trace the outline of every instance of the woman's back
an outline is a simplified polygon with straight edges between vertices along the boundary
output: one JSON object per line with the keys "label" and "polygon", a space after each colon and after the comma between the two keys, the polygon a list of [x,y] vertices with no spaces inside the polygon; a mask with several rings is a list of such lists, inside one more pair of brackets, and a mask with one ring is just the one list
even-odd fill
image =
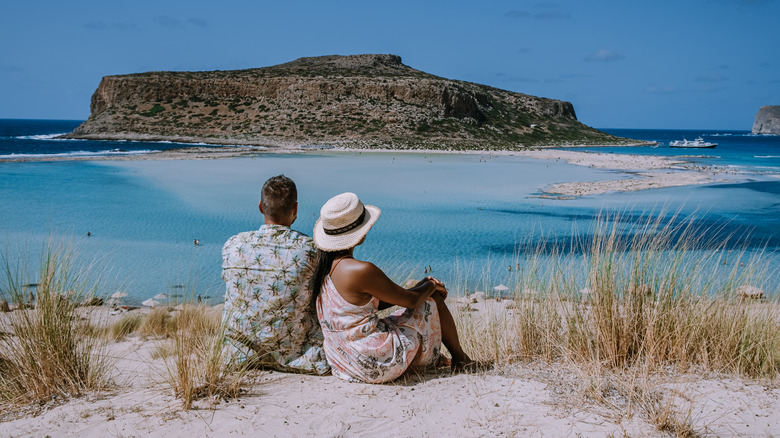
{"label": "woman's back", "polygon": [[[334,375],[346,380],[380,383],[395,379],[410,367],[435,365],[438,360],[442,340],[452,355],[452,368],[456,369],[471,361],[460,346],[454,321],[446,305],[447,291],[443,283],[432,277],[427,277],[408,289],[398,286],[372,263],[358,261],[353,258],[354,249],[363,242],[381,211],[376,207],[363,204],[354,193],[347,192],[329,199],[321,208],[320,217],[315,224],[313,238],[319,250],[317,266],[310,282],[310,289],[317,294],[317,311],[324,337],[323,348]],[[378,318],[377,309],[391,305],[400,306],[399,310],[383,319]]]}

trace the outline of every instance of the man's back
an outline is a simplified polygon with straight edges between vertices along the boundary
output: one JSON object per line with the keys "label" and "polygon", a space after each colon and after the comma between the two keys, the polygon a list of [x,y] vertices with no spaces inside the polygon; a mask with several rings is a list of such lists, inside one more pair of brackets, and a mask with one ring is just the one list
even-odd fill
{"label": "man's back", "polygon": [[229,239],[223,247],[223,279],[226,283],[225,309],[223,315],[229,347],[238,361],[253,360],[277,367],[307,372],[325,373],[329,369],[322,350],[322,335],[318,321],[311,305],[311,292],[308,287],[308,281],[312,273],[315,250],[312,239],[286,226],[265,224],[255,231],[241,233]]}

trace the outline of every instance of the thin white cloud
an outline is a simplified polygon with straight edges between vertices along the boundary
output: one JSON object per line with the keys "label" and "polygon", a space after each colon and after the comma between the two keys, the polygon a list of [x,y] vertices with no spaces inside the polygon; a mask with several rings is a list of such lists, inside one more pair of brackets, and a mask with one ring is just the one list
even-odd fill
{"label": "thin white cloud", "polygon": [[190,26],[202,27],[206,27],[209,25],[205,19],[194,17],[189,18],[183,21],[177,18],[166,15],[162,15],[154,17],[153,21],[157,24],[163,27],[170,29],[181,29]]}
{"label": "thin white cloud", "polygon": [[723,91],[729,89],[727,86],[705,86],[694,88],[690,88],[682,89],[676,86],[662,85],[657,85],[653,84],[646,87],[644,91],[650,94],[664,94],[668,95],[698,93],[710,93]]}
{"label": "thin white cloud", "polygon": [[505,13],[505,16],[512,18],[527,18],[531,17],[531,12],[527,11],[513,10]]}
{"label": "thin white cloud", "polygon": [[723,5],[728,6],[735,7],[740,10],[758,9],[771,4],[775,0],[707,0],[707,4]]}
{"label": "thin white cloud", "polygon": [[652,94],[676,94],[681,91],[675,86],[661,86],[652,84],[645,88],[645,92]]}
{"label": "thin white cloud", "polygon": [[526,83],[536,83],[540,80],[533,78],[528,78],[513,76],[508,75],[504,73],[497,73],[496,76],[503,82],[507,82],[514,83],[512,82]]}
{"label": "thin white cloud", "polygon": [[22,68],[16,65],[2,64],[0,64],[0,72],[9,73],[21,72]]}
{"label": "thin white cloud", "polygon": [[113,30],[134,31],[138,31],[139,27],[135,24],[131,23],[117,22],[90,21],[83,24],[82,27],[89,30]]}
{"label": "thin white cloud", "polygon": [[162,15],[154,17],[153,21],[159,25],[166,28],[173,29],[183,28],[181,21],[176,18],[169,16],[165,15]]}
{"label": "thin white cloud", "polygon": [[520,19],[527,18],[538,20],[550,20],[567,19],[571,18],[571,14],[560,9],[559,5],[552,3],[540,3],[542,2],[533,4],[530,10],[511,10],[505,13],[507,17]]}
{"label": "thin white cloud", "polygon": [[728,80],[728,78],[724,76],[717,74],[710,74],[708,75],[704,75],[695,77],[693,81],[700,82],[708,82],[712,83],[717,82],[723,82]]}
{"label": "thin white cloud", "polygon": [[542,11],[534,14],[533,18],[541,20],[547,20],[566,19],[571,18],[571,14],[566,12],[558,11]]}
{"label": "thin white cloud", "polygon": [[189,24],[200,27],[208,27],[208,23],[205,19],[197,18],[193,17],[186,20],[186,23]]}
{"label": "thin white cloud", "polygon": [[561,78],[566,79],[588,78],[594,77],[594,75],[592,74],[572,73],[574,74],[565,74],[561,75]]}
{"label": "thin white cloud", "polygon": [[773,0],[727,0],[727,3],[732,3],[739,7],[744,8],[761,7],[770,4]]}
{"label": "thin white cloud", "polygon": [[621,60],[626,57],[612,50],[602,49],[594,53],[588,55],[584,57],[584,60],[590,62],[612,62]]}

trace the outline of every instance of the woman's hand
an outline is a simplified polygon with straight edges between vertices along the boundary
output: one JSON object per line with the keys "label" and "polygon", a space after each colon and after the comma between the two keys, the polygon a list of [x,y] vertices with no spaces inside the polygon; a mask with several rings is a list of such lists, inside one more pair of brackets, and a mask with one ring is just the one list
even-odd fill
{"label": "woman's hand", "polygon": [[411,288],[409,289],[415,289],[423,285],[427,282],[433,282],[434,284],[439,281],[438,280],[431,276],[427,276],[421,280]]}
{"label": "woman's hand", "polygon": [[437,293],[441,296],[443,300],[446,300],[447,296],[448,296],[448,292],[444,283],[440,282],[438,282],[435,293]]}
{"label": "woman's hand", "polygon": [[430,276],[424,279],[421,283],[425,281],[430,281],[434,284],[435,288],[434,293],[438,293],[442,298],[442,299],[446,299],[448,295],[448,292],[444,283],[434,277]]}

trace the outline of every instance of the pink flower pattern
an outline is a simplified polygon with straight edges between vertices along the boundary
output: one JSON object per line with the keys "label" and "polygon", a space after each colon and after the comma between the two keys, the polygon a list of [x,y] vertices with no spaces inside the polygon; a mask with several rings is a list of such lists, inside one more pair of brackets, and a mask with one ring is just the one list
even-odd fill
{"label": "pink flower pattern", "polygon": [[342,298],[329,277],[326,277],[317,300],[317,314],[322,328],[324,339],[323,345],[326,357],[334,375],[344,380],[356,382],[381,383],[394,380],[411,367],[424,367],[434,364],[438,359],[441,346],[441,328],[435,301],[430,298],[415,309],[400,309],[387,317],[380,319],[377,314],[379,301],[376,297],[363,306],[353,305]]}

